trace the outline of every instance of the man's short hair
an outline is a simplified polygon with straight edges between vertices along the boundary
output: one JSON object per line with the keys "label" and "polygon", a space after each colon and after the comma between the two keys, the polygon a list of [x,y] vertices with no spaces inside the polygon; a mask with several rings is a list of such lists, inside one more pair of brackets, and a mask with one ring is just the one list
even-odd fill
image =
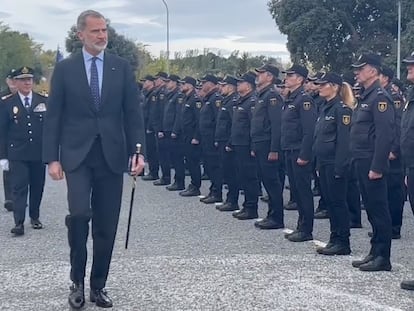
{"label": "man's short hair", "polygon": [[77,31],[83,31],[86,27],[86,21],[87,17],[91,16],[92,17],[105,19],[105,17],[100,13],[96,11],[92,10],[86,10],[79,14],[77,21]]}

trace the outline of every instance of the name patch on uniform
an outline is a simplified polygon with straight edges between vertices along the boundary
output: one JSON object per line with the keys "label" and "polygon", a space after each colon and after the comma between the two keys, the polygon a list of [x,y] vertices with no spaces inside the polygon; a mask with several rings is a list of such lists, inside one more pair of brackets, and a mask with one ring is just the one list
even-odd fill
{"label": "name patch on uniform", "polygon": [[325,120],[328,121],[335,120],[335,117],[333,116],[325,116]]}
{"label": "name patch on uniform", "polygon": [[183,102],[183,98],[179,98],[178,101],[179,104],[182,104]]}
{"label": "name patch on uniform", "polygon": [[244,111],[244,108],[242,107],[238,107],[239,112],[240,111]]}
{"label": "name patch on uniform", "polygon": [[271,98],[270,100],[270,104],[274,106],[277,104],[277,98]]}
{"label": "name patch on uniform", "polygon": [[289,104],[288,107],[288,109],[295,109],[296,108],[295,105]]}
{"label": "name patch on uniform", "polygon": [[13,114],[17,114],[19,112],[19,108],[16,106],[14,106],[13,109]]}
{"label": "name patch on uniform", "polygon": [[311,103],[309,102],[304,102],[303,105],[304,110],[310,110],[311,108]]}
{"label": "name patch on uniform", "polygon": [[361,104],[361,108],[367,108],[370,106],[367,104]]}
{"label": "name patch on uniform", "polygon": [[215,104],[217,108],[221,107],[221,100],[216,100]]}
{"label": "name patch on uniform", "polygon": [[343,115],[342,117],[342,121],[344,125],[349,125],[351,121],[351,116],[349,115]]}
{"label": "name patch on uniform", "polygon": [[33,112],[45,112],[47,109],[45,103],[41,103],[37,105],[33,110]]}
{"label": "name patch on uniform", "polygon": [[378,104],[378,108],[379,112],[385,112],[387,109],[387,102],[379,102]]}
{"label": "name patch on uniform", "polygon": [[199,110],[202,106],[202,103],[201,102],[198,102],[197,101],[196,106]]}
{"label": "name patch on uniform", "polygon": [[395,108],[400,109],[401,105],[401,102],[399,101],[394,101]]}

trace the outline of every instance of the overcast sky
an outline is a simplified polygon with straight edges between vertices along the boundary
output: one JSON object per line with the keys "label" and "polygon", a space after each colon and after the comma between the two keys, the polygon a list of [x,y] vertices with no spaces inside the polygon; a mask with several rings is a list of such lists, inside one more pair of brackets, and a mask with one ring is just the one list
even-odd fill
{"label": "overcast sky", "polygon": [[[286,37],[280,34],[267,8],[267,0],[165,0],[168,4],[170,13],[170,55],[173,56],[175,51],[184,51],[188,49],[198,49],[202,51],[205,47],[215,52],[219,49],[225,55],[234,50],[246,51],[255,54],[262,54],[281,57],[285,62],[289,60],[286,44]],[[116,31],[135,41],[148,45],[146,49],[157,57],[162,50],[166,51],[166,10],[162,0],[114,0],[96,1],[74,0],[1,0],[0,9],[0,20],[15,30],[28,33],[37,42],[43,44],[45,49],[56,49],[57,45],[64,47],[65,38],[70,27],[75,24],[76,19],[80,12],[86,9],[94,9],[99,11],[109,18]]]}

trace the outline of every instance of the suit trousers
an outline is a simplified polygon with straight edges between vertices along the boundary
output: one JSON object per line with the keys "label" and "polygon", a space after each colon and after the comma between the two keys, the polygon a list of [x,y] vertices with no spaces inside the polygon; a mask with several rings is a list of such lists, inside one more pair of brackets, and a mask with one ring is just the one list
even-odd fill
{"label": "suit trousers", "polygon": [[305,165],[301,166],[296,163],[299,155],[299,150],[290,150],[284,152],[287,173],[289,178],[290,188],[297,203],[299,215],[297,225],[297,230],[309,234],[313,232],[314,212],[313,195],[311,189],[312,162],[310,162]]}
{"label": "suit trousers", "polygon": [[87,242],[89,230],[89,221],[92,220],[93,256],[93,260],[90,278],[91,289],[101,289],[105,287],[110,265],[120,211],[123,182],[123,174],[112,172],[108,166],[104,157],[100,140],[98,137],[94,142],[86,158],[79,167],[72,171],[65,172],[68,192],[69,214],[66,218],[66,225],[68,229],[68,239],[70,248],[71,280],[76,283],[84,281],[87,258]]}
{"label": "suit trousers", "polygon": [[171,157],[170,159],[171,153],[170,154],[171,146],[171,132],[165,132],[163,137],[161,138],[157,137],[158,152],[159,158],[159,164],[161,168],[162,175],[162,179],[168,182],[172,181],[171,180]]}
{"label": "suit trousers", "polygon": [[227,184],[228,189],[227,196],[225,202],[230,203],[234,205],[238,205],[239,191],[239,185],[238,181],[236,160],[234,151],[227,152],[225,149],[226,145],[226,142],[218,142],[218,148],[220,156],[220,169],[223,175],[223,182]]}
{"label": "suit trousers", "polygon": [[157,147],[155,135],[152,131],[152,133],[146,133],[146,157],[148,164],[149,170],[149,174],[156,178],[158,178],[159,174],[159,161]]}
{"label": "suit trousers", "polygon": [[[29,202],[29,215],[31,219],[35,220],[39,219],[40,206],[43,194],[45,179],[45,165],[40,161],[10,161],[10,173],[14,203],[13,209],[15,224],[23,224],[25,220],[27,202]],[[27,199],[29,194],[29,200]]]}
{"label": "suit trousers", "polygon": [[355,167],[357,172],[362,193],[366,194],[364,203],[368,218],[373,230],[373,235],[371,239],[371,249],[369,253],[375,257],[381,256],[386,259],[390,259],[390,255],[392,232],[392,223],[388,205],[387,183],[386,176],[375,180],[370,180],[368,176],[372,160],[373,159],[368,158],[364,159],[355,159]]}

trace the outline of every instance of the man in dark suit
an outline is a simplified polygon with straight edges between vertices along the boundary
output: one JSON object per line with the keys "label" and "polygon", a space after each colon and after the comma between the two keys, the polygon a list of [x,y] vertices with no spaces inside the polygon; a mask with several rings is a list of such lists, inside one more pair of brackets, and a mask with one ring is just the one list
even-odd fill
{"label": "man in dark suit", "polygon": [[56,64],[52,79],[44,132],[43,159],[48,165],[49,175],[55,180],[62,179],[64,171],[67,183],[69,214],[66,219],[70,249],[71,275],[72,284],[68,302],[72,308],[79,309],[84,305],[84,282],[87,253],[86,245],[89,231],[89,222],[92,218],[93,260],[90,278],[90,300],[100,307],[112,307],[112,301],[104,289],[106,284],[119,217],[123,184],[123,173],[127,171],[128,155],[131,160],[131,174],[136,175],[143,171],[144,162],[143,155],[135,155],[136,143],[144,144],[144,125],[137,94],[136,84],[132,70],[126,60],[104,52],[107,45],[107,26],[105,18],[96,11],[89,10],[80,14],[77,21],[78,36],[83,44],[82,52],[74,55]]}
{"label": "man in dark suit", "polygon": [[42,229],[43,226],[39,219],[39,212],[45,181],[45,166],[42,161],[42,141],[43,121],[46,110],[46,98],[32,91],[33,85],[33,69],[27,67],[23,67],[13,72],[13,79],[18,91],[17,93],[7,98],[1,106],[0,121],[0,162],[9,162],[12,192],[14,199],[14,216],[15,226],[10,232],[16,236],[20,236],[24,234],[24,223],[25,219],[27,202],[29,192],[29,213],[31,220],[31,224],[34,229]]}

